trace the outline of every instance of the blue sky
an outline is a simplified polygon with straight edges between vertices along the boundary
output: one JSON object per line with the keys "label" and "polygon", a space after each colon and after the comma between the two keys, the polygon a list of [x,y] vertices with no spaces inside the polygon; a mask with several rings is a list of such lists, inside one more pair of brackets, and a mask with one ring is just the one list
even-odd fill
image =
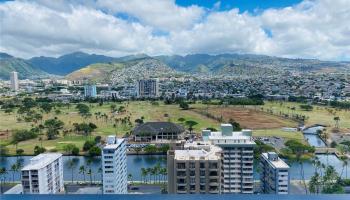
{"label": "blue sky", "polygon": [[214,5],[220,2],[219,10],[229,10],[233,8],[239,8],[240,12],[244,12],[247,11],[253,13],[257,11],[255,10],[262,10],[270,8],[281,8],[289,6],[292,6],[301,2],[301,0],[223,0],[219,1],[215,0],[176,0],[176,4],[183,6],[187,6],[196,5],[204,7],[210,9],[214,7]]}
{"label": "blue sky", "polygon": [[59,56],[70,52],[81,51],[112,56],[122,56],[143,53],[151,55],[169,55],[178,54],[182,55],[199,53],[216,54],[226,53],[259,54],[292,58],[312,58],[324,60],[350,60],[350,0],[199,0],[26,0],[4,1],[0,0],[1,27],[0,32],[1,39],[0,52],[5,52],[18,57],[29,58],[35,56]]}

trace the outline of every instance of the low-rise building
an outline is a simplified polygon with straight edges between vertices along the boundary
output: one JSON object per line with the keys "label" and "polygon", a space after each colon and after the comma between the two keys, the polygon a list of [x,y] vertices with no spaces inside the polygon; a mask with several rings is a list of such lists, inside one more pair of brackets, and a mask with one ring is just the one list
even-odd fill
{"label": "low-rise building", "polygon": [[141,141],[146,142],[164,140],[178,140],[185,131],[185,129],[181,126],[177,124],[169,122],[147,122],[137,126],[132,132],[134,136],[134,140],[139,142]]}
{"label": "low-rise building", "polygon": [[60,193],[64,191],[63,173],[63,167],[62,154],[58,153],[43,153],[45,154],[40,154],[30,159],[30,163],[24,167],[21,171],[21,175],[23,191],[24,194],[53,194]]}
{"label": "low-rise building", "polygon": [[273,152],[269,152],[267,153],[263,153],[261,156],[260,162],[261,170],[260,178],[261,182],[261,190],[263,193],[274,194],[288,194],[289,192],[289,167],[283,160],[279,158],[277,153]]}

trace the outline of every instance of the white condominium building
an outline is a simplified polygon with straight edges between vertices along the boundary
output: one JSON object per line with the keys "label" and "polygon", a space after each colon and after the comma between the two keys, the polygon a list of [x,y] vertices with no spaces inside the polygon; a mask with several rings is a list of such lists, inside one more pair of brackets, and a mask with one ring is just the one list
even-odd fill
{"label": "white condominium building", "polygon": [[30,163],[24,167],[21,171],[22,185],[24,194],[52,194],[59,193],[64,191],[63,172],[63,167],[62,154],[58,153],[43,153],[45,154],[40,154],[30,159]]}
{"label": "white condominium building", "polygon": [[233,132],[233,128],[231,124],[222,124],[221,126],[222,132],[213,132],[206,130],[203,132],[208,136],[204,136],[214,145],[218,146],[222,149],[221,158],[221,193],[239,193],[252,194],[254,190],[253,167],[253,150],[255,143],[252,139],[251,134],[252,134],[251,130],[244,130],[237,132]]}
{"label": "white condominium building", "polygon": [[103,194],[127,194],[127,170],[126,147],[126,141],[123,139],[119,139],[114,136],[107,136],[107,143],[102,152],[102,158],[103,180]]}
{"label": "white condominium building", "polygon": [[273,152],[267,152],[269,153],[264,153],[261,155],[260,164],[262,171],[260,175],[261,185],[261,189],[263,193],[274,194],[288,194],[289,192],[289,181],[290,183],[289,174],[289,167],[283,160],[278,157],[277,153]]}
{"label": "white condominium building", "polygon": [[14,92],[15,90],[15,92],[19,90],[18,74],[16,71],[12,71],[14,72],[11,72],[10,76],[11,88]]}

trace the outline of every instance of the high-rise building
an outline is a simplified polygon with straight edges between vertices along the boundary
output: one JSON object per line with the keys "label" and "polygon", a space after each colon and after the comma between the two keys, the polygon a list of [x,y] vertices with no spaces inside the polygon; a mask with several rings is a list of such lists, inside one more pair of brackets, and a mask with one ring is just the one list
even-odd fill
{"label": "high-rise building", "polygon": [[220,176],[221,166],[220,153],[221,149],[219,147],[205,143],[202,144],[198,143],[186,143],[184,146],[184,150],[174,150],[168,151],[167,161],[168,177],[168,192],[171,194],[206,194],[204,193],[216,194],[220,193]]}
{"label": "high-rise building", "polygon": [[251,130],[244,130],[237,132],[233,132],[233,128],[231,124],[222,124],[221,126],[222,132],[212,132],[206,131],[207,136],[209,141],[214,145],[218,146],[222,149],[221,154],[221,193],[241,193],[250,194],[254,192],[253,165],[253,150],[255,143],[250,135],[252,134]]}
{"label": "high-rise building", "polygon": [[123,139],[119,139],[114,136],[107,136],[107,143],[104,147],[102,153],[102,160],[103,182],[103,194],[127,194],[127,170],[126,147],[126,141]]}
{"label": "high-rise building", "polygon": [[40,154],[30,159],[30,163],[24,167],[21,171],[21,175],[23,191],[24,194],[52,194],[59,193],[64,191],[63,172],[62,154],[58,153],[43,153],[45,154]]}
{"label": "high-rise building", "polygon": [[14,72],[11,72],[10,76],[11,88],[13,91],[17,92],[19,89],[18,74],[16,71],[12,71]]}
{"label": "high-rise building", "polygon": [[96,85],[85,85],[84,88],[84,96],[87,97],[95,97],[97,96],[97,92]]}
{"label": "high-rise building", "polygon": [[261,190],[263,193],[274,194],[288,194],[289,192],[289,184],[290,180],[289,175],[289,167],[283,160],[279,158],[277,153],[273,152],[269,152],[267,153],[263,153],[261,156],[260,162],[261,170],[260,178],[261,182],[260,187],[261,185]]}
{"label": "high-rise building", "polygon": [[137,97],[141,98],[143,97],[150,98],[154,98],[159,96],[159,92],[158,79],[149,79],[147,80],[139,80],[137,84]]}

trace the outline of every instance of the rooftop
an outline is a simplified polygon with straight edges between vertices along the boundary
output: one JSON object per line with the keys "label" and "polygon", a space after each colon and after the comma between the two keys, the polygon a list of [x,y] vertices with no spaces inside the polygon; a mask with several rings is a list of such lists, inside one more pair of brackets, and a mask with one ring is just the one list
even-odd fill
{"label": "rooftop", "polygon": [[177,124],[170,122],[147,122],[138,126],[133,130],[133,134],[136,135],[145,134],[156,135],[160,133],[175,133],[180,134],[184,132],[185,130],[183,127]]}
{"label": "rooftop", "polygon": [[271,152],[267,153],[262,153],[262,156],[273,168],[278,169],[288,169],[290,168],[289,165],[288,165],[281,159],[277,156],[276,158],[278,159],[274,160],[269,159],[269,158],[268,154],[271,153]]}
{"label": "rooftop", "polygon": [[49,164],[53,162],[57,159],[63,156],[62,155],[61,153],[42,153],[44,154],[40,154],[30,159],[30,163],[23,168],[21,169],[24,170],[37,170],[45,167]]}
{"label": "rooftop", "polygon": [[115,149],[119,147],[120,145],[124,140],[125,139],[120,138],[115,137],[117,136],[110,135],[112,136],[108,136],[107,138],[107,142],[103,149]]}
{"label": "rooftop", "polygon": [[220,158],[220,154],[221,148],[214,145],[206,144],[191,143],[191,144],[184,145],[184,147],[189,149],[183,150],[174,150],[175,160],[217,160]]}

